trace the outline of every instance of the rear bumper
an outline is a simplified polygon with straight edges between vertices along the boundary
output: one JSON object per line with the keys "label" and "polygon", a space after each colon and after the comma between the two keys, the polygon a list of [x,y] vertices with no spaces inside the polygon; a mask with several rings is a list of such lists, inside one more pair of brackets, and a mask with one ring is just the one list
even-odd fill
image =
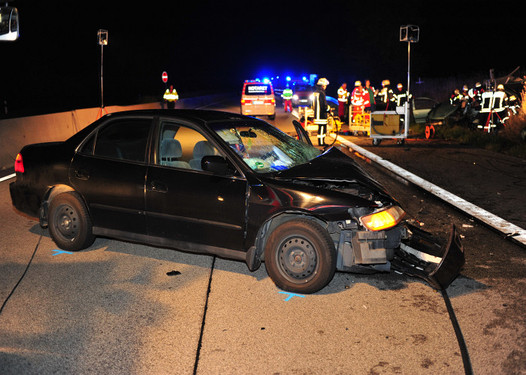
{"label": "rear bumper", "polygon": [[20,186],[15,182],[11,182],[9,186],[10,193],[12,204],[17,210],[26,214],[33,217],[38,217],[38,212],[40,205],[40,198],[27,188]]}
{"label": "rear bumper", "polygon": [[393,270],[412,276],[418,277],[425,280],[434,288],[439,290],[446,289],[459,274],[465,262],[464,251],[454,225],[453,225],[447,242],[409,224],[406,224],[408,233],[407,239],[403,239],[399,248],[395,250],[395,254],[391,264]]}
{"label": "rear bumper", "polygon": [[241,105],[241,114],[244,115],[252,116],[261,115],[274,115],[275,113],[275,105],[271,104],[266,104],[256,105],[250,104],[252,105]]}

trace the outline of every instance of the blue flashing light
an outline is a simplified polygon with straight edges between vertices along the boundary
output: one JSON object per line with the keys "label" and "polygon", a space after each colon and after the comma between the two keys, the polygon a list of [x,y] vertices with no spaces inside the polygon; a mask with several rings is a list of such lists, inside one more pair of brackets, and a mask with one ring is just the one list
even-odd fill
{"label": "blue flashing light", "polygon": [[270,82],[269,78],[265,77],[263,80],[263,83],[269,83]]}
{"label": "blue flashing light", "polygon": [[303,76],[302,79],[304,82],[307,82],[308,80],[306,76]]}
{"label": "blue flashing light", "polygon": [[290,82],[291,81],[291,77],[289,76],[287,76],[286,79],[286,81]]}

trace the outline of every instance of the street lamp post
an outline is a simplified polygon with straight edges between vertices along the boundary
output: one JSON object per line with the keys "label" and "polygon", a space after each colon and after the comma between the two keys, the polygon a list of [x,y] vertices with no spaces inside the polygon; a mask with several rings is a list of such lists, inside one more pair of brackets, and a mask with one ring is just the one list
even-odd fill
{"label": "street lamp post", "polygon": [[101,52],[100,57],[101,55],[100,66],[100,79],[101,101],[101,106],[99,110],[98,117],[99,119],[102,115],[103,111],[107,113],[107,112],[104,106],[104,95],[103,72],[103,48],[108,45],[108,32],[107,30],[99,29],[97,34],[98,38],[98,43],[101,47]]}

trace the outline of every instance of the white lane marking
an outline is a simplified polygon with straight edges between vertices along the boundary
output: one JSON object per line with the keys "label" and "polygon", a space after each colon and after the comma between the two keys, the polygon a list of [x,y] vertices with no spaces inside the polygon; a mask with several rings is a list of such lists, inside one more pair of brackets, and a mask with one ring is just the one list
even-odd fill
{"label": "white lane marking", "polygon": [[2,182],[10,179],[15,177],[17,175],[15,174],[10,174],[12,175],[8,175],[0,178],[0,182]]}
{"label": "white lane marking", "polygon": [[514,240],[526,245],[526,230],[499,217],[431,183],[386,160],[339,136],[337,136],[338,141],[376,163],[398,175],[408,181],[424,189],[450,204],[465,212],[473,217],[494,228],[506,235],[511,237]]}

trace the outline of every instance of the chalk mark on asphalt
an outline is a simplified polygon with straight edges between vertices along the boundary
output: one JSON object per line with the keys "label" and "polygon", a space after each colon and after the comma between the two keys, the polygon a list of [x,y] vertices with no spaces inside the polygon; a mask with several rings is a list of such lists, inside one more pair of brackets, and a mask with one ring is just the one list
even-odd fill
{"label": "chalk mark on asphalt", "polygon": [[52,254],[52,256],[55,256],[61,254],[73,254],[73,252],[71,252],[63,250],[58,249],[54,249],[52,251],[56,253]]}
{"label": "chalk mark on asphalt", "polygon": [[283,300],[286,302],[290,300],[294,297],[306,298],[305,297],[305,295],[303,295],[287,292],[281,291],[278,293],[287,295],[289,296],[285,299]]}

